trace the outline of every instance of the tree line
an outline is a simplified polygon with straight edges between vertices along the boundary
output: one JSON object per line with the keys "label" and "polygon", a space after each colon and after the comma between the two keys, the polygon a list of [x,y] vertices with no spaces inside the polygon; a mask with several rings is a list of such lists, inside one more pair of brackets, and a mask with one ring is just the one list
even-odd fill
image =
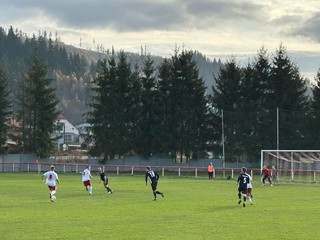
{"label": "tree line", "polygon": [[195,63],[192,59],[193,52],[184,50],[180,52],[177,49],[171,59],[165,59],[158,69],[154,68],[153,61],[149,56],[145,61],[143,68],[132,71],[124,53],[120,52],[119,57],[113,56],[108,60],[100,61],[98,65],[97,75],[91,88],[92,93],[92,100],[90,104],[92,111],[88,112],[88,120],[92,125],[92,130],[94,138],[94,143],[90,154],[102,156],[106,159],[112,158],[116,155],[122,156],[129,153],[137,153],[147,158],[154,154],[170,155],[174,158],[185,155],[188,159],[203,156],[204,151],[207,147],[206,142],[210,141],[212,129],[210,119],[210,113],[207,103],[206,88]]}
{"label": "tree line", "polygon": [[[265,48],[259,49],[256,57],[244,67],[232,57],[222,64],[217,75],[212,74],[213,87],[210,94],[194,60],[195,51],[176,49],[171,57],[164,59],[159,65],[155,65],[151,55],[144,58],[142,67],[132,66],[124,52],[115,53],[84,70],[87,77],[84,84],[89,86],[89,98],[82,99],[88,106],[89,111],[83,112],[92,126],[92,135],[85,147],[92,146],[89,153],[107,159],[128,154],[138,154],[147,158],[153,155],[165,155],[181,161],[183,156],[188,160],[207,156],[207,152],[213,152],[216,157],[222,155],[222,144],[226,147],[225,157],[230,161],[256,161],[262,149],[318,149],[319,139],[318,128],[320,92],[320,70],[315,78],[317,84],[312,90],[312,95],[307,94],[308,87],[306,79],[302,77],[297,66],[288,56],[286,48],[281,44],[271,57]],[[13,75],[14,71],[7,68],[6,61],[15,61],[9,50],[9,41],[2,41],[0,36],[0,106],[0,134],[1,153],[6,153],[6,141],[9,137],[17,143],[17,152],[33,152],[41,156],[48,156],[53,148],[52,134],[55,130],[55,120],[61,111],[55,90],[66,86],[56,86],[47,57],[50,53],[50,38],[46,40],[47,51],[40,51],[42,38],[26,39],[24,43],[33,44],[33,52],[29,53],[25,69],[19,77]],[[17,79],[17,89],[8,86],[12,79]],[[73,62],[71,55],[66,54],[64,61]],[[279,126],[281,135],[276,135]],[[55,72],[61,71],[57,65]],[[58,48],[52,52],[57,55]]]}
{"label": "tree line", "polygon": [[[235,59],[231,59],[224,64],[216,78],[216,84],[213,88],[213,93],[211,97],[211,103],[216,117],[217,123],[223,121],[226,151],[225,156],[230,161],[246,160],[259,161],[261,149],[319,149],[319,128],[318,124],[319,120],[319,70],[316,79],[316,87],[312,88],[311,94],[308,94],[308,79],[303,78],[299,72],[298,66],[289,58],[285,46],[281,43],[273,56],[270,56],[264,47],[260,48],[254,59],[244,67],[239,67]],[[220,130],[217,135],[222,134]]]}
{"label": "tree line", "polygon": [[[192,58],[192,51],[176,50],[171,58],[165,59],[158,69],[155,69],[151,60],[147,59],[142,70],[132,71],[126,60],[126,56],[122,52],[117,62],[114,56],[109,60],[99,62],[97,76],[91,89],[94,93],[90,104],[92,111],[88,113],[89,119],[93,126],[93,132],[95,144],[91,150],[92,154],[102,155],[106,159],[111,158],[115,155],[123,155],[132,152],[148,157],[153,154],[164,154],[176,159],[183,156],[189,159],[195,159],[206,156],[208,152],[213,152],[217,156],[221,156],[222,145],[226,146],[225,157],[230,161],[258,161],[261,149],[317,149],[319,145],[318,114],[320,89],[318,73],[316,78],[317,87],[313,88],[311,96],[307,94],[308,87],[307,80],[302,77],[297,66],[289,57],[285,47],[281,43],[274,55],[270,56],[264,47],[258,50],[257,56],[243,68],[235,58],[230,58],[221,68],[217,76],[213,76],[215,84],[212,88],[212,94],[206,94],[206,89],[195,63]],[[277,136],[277,128],[281,133]]]}

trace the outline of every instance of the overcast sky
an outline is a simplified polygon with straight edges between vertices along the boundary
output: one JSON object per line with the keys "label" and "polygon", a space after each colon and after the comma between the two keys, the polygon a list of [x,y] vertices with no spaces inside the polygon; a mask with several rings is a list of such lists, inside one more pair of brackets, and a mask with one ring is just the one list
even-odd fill
{"label": "overcast sky", "polygon": [[62,42],[78,47],[89,49],[101,43],[105,50],[114,46],[115,50],[122,50],[132,52],[140,52],[141,46],[146,46],[148,52],[155,55],[168,56],[173,53],[175,46],[182,46],[186,49],[197,50],[210,58],[226,58],[234,55],[243,63],[247,63],[249,58],[256,55],[257,51],[263,46],[268,49],[269,54],[273,55],[281,43],[286,47],[288,52],[299,67],[303,75],[310,78],[315,75],[320,65],[320,0],[314,0],[155,0],[16,0],[0,0],[0,26],[4,28],[11,26],[31,35],[40,31],[57,32]]}

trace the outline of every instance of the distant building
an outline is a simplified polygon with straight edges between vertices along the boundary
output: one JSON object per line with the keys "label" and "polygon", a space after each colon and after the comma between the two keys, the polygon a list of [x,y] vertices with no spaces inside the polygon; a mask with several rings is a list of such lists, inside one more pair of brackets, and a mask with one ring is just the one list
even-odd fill
{"label": "distant building", "polygon": [[85,123],[80,123],[74,126],[78,129],[79,133],[79,143],[80,145],[86,142],[86,141],[88,137],[88,136],[92,135],[91,129],[92,125],[90,123],[84,122]]}
{"label": "distant building", "polygon": [[79,130],[66,119],[63,115],[59,115],[56,121],[57,130],[56,130],[55,134],[57,138],[58,149],[61,150],[66,151],[70,145],[79,145]]}

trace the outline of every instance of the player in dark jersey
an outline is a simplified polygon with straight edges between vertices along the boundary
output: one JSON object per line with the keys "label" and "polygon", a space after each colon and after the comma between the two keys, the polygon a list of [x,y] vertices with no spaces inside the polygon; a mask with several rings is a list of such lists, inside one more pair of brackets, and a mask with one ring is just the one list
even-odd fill
{"label": "player in dark jersey", "polygon": [[164,193],[157,190],[157,186],[159,178],[159,175],[154,171],[152,171],[150,167],[146,167],[146,171],[145,180],[147,186],[147,184],[148,179],[149,179],[152,189],[154,197],[154,201],[157,200],[157,194],[162,195],[160,196],[164,197]]}
{"label": "player in dark jersey", "polygon": [[241,194],[243,197],[243,207],[247,206],[246,205],[247,193],[247,185],[250,181],[250,178],[248,174],[246,173],[247,169],[244,167],[242,167],[242,171],[239,176],[238,179],[237,184],[238,182],[238,196],[239,200],[238,204],[242,203],[241,202]]}
{"label": "player in dark jersey", "polygon": [[99,167],[100,174],[99,172],[100,179],[99,184],[102,181],[104,185],[104,186],[106,189],[108,194],[112,194],[114,192],[109,188],[108,183],[108,179],[105,173],[101,167]]}

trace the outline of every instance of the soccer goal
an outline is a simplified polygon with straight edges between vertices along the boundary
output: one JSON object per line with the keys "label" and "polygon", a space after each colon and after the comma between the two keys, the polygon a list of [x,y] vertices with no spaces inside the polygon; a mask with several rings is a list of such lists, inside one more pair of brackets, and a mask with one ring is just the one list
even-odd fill
{"label": "soccer goal", "polygon": [[320,150],[261,150],[261,170],[264,165],[268,167],[271,171],[272,175],[274,181],[284,181],[307,182],[320,182]]}

